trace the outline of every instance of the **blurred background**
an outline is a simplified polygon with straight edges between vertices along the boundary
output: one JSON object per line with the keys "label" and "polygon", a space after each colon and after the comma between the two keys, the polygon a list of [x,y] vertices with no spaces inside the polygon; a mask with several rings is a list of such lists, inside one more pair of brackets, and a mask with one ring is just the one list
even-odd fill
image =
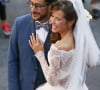
{"label": "blurred background", "polygon": [[[29,0],[9,0],[6,4],[7,20],[11,25],[12,26],[16,17],[29,13],[30,13],[29,10],[29,8],[27,2]],[[9,42],[9,38],[5,38],[1,36],[0,37],[0,90],[8,90],[7,87],[8,83],[7,82],[7,53]],[[89,69],[87,74],[87,78],[86,82],[89,88],[89,90],[100,90],[100,66],[99,66],[95,69],[91,70]],[[95,38],[100,49],[100,18],[99,18],[95,20],[92,20],[90,23],[90,24]],[[85,0],[84,4],[85,8],[89,10],[91,12],[90,0]]]}

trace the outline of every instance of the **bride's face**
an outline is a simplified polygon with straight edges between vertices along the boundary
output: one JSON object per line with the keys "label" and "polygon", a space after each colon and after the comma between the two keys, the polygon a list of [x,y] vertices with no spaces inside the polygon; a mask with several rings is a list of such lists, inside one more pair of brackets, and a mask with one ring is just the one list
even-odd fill
{"label": "bride's face", "polygon": [[56,32],[61,33],[66,31],[67,29],[67,25],[68,23],[64,16],[64,15],[63,11],[59,10],[53,10],[50,18],[50,22],[52,26],[51,30],[52,28],[52,32]]}

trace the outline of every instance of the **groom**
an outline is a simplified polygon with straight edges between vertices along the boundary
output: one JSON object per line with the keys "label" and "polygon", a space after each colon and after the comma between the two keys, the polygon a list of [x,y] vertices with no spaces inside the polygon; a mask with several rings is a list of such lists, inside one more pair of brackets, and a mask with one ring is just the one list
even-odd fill
{"label": "groom", "polygon": [[31,12],[31,14],[26,15],[16,18],[15,22],[12,29],[12,32],[9,45],[8,56],[8,90],[35,90],[37,87],[45,82],[47,82],[46,81],[43,74],[42,70],[38,61],[34,54],[34,53],[30,47],[29,44],[28,40],[30,39],[30,35],[33,33],[36,34],[37,32],[39,39],[40,39],[44,42],[45,48],[45,55],[47,59],[47,54],[50,47],[49,38],[49,30],[48,23],[50,7],[51,3],[55,1],[56,0],[29,0],[29,4]]}

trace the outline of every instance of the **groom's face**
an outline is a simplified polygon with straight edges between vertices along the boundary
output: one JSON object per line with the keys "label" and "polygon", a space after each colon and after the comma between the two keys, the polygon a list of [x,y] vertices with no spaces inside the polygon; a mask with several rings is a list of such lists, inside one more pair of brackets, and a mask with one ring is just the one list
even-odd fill
{"label": "groom's face", "polygon": [[48,7],[48,6],[46,2],[44,1],[46,0],[30,0],[29,2],[31,10],[32,16],[33,19],[39,21],[43,21],[47,16],[48,18],[48,12],[49,14],[48,10],[49,12]]}

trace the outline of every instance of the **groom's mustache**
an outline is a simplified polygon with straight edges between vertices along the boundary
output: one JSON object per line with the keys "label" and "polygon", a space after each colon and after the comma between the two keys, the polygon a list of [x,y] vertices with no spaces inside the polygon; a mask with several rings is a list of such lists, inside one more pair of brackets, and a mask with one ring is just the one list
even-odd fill
{"label": "groom's mustache", "polygon": [[40,15],[41,14],[37,12],[33,12],[31,13],[36,14]]}

